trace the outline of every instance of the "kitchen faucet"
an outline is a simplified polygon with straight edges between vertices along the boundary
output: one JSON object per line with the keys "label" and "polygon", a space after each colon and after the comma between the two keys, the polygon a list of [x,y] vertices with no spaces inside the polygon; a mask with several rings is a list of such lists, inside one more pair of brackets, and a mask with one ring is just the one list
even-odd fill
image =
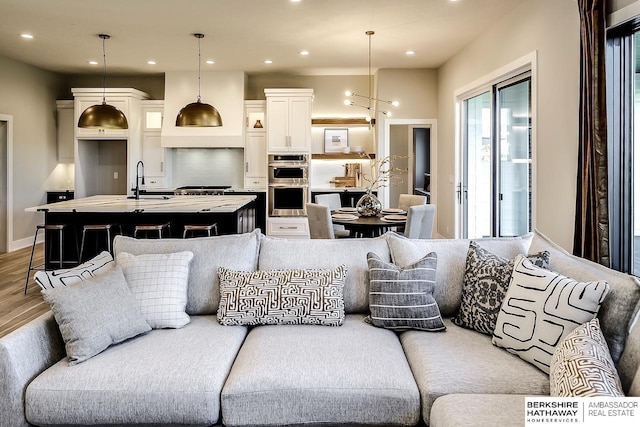
{"label": "kitchen faucet", "polygon": [[[138,161],[137,165],[136,166],[136,178],[135,195],[135,199],[139,201],[139,183],[143,185],[145,185],[144,172],[144,164],[142,161]],[[138,173],[140,166],[142,167],[142,172],[140,176]],[[140,183],[139,181],[141,177],[141,181]]]}

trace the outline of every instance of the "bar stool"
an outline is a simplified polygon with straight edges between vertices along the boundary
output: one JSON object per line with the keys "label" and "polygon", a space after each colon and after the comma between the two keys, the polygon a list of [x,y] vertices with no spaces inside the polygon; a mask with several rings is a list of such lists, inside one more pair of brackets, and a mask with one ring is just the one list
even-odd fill
{"label": "bar stool", "polygon": [[191,237],[195,237],[195,233],[200,232],[206,233],[207,236],[212,236],[212,230],[214,235],[218,235],[217,222],[212,224],[198,225],[184,225],[183,239],[187,239],[187,233],[189,232],[191,233]]}
{"label": "bar stool", "polygon": [[[118,224],[88,224],[83,226],[82,237],[81,241],[79,258],[79,262],[82,262],[85,245],[86,233],[89,232],[94,232],[98,233],[104,231],[106,236],[106,246],[109,253],[112,253],[112,244],[111,231],[115,226],[119,227],[119,234],[122,234],[122,227]],[[96,238],[96,252],[98,247],[97,236]]]}
{"label": "bar stool", "polygon": [[139,224],[134,227],[134,238],[137,238],[138,232],[144,232],[146,238],[149,232],[158,232],[158,238],[162,238],[163,236],[162,234],[165,227],[170,234],[170,222],[161,224]]}
{"label": "bar stool", "polygon": [[[43,229],[45,233],[48,231],[58,231],[58,250],[59,260],[53,260],[49,259],[50,262],[59,264],[59,268],[63,268],[64,263],[78,264],[76,261],[65,261],[64,256],[63,233],[68,225],[66,224],[40,224],[36,226],[29,264],[26,277],[24,293],[27,293],[30,275],[31,271],[40,270],[46,270],[46,263],[33,266],[33,260],[35,249],[37,243],[38,233]],[[79,256],[79,252],[77,239],[74,235],[76,247],[76,252]],[[50,243],[49,248],[49,253],[51,253],[52,246]]]}

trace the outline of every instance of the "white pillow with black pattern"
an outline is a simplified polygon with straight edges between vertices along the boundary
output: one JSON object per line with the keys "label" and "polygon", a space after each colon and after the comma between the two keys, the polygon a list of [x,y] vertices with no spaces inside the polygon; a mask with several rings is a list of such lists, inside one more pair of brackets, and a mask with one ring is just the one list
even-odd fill
{"label": "white pillow with black pattern", "polygon": [[114,266],[113,258],[109,252],[103,251],[95,257],[88,261],[82,264],[72,268],[47,271],[39,271],[35,273],[34,278],[35,282],[39,285],[41,289],[52,289],[63,286],[67,286],[78,283],[82,281],[94,278],[111,270]]}
{"label": "white pillow with black pattern", "polygon": [[437,264],[437,256],[435,252],[431,252],[419,260],[407,266],[401,268],[393,264],[384,261],[373,252],[367,254],[370,286],[369,295],[369,306],[371,314],[365,320],[375,326],[399,331],[413,329],[427,331],[442,331],[446,329],[438,306],[433,296]]}
{"label": "white pillow with black pattern", "polygon": [[513,271],[511,281],[497,320],[492,341],[494,345],[501,347],[527,361],[548,374],[553,353],[560,342],[565,337],[578,326],[595,318],[603,301],[609,292],[609,284],[605,281],[580,282],[551,271],[544,270],[536,266],[523,255],[518,255]]}

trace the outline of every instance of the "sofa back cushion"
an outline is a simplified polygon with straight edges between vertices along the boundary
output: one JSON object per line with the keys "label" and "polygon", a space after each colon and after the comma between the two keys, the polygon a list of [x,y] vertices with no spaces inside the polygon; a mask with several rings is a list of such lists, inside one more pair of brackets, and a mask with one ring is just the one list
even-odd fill
{"label": "sofa back cushion", "polygon": [[[470,240],[462,239],[409,239],[394,233],[386,234],[393,262],[400,267],[410,265],[430,252],[436,252],[438,261],[436,275],[436,285],[433,294],[443,316],[451,316],[457,312],[461,302],[467,254]],[[499,238],[473,239],[481,247],[488,250],[494,254],[512,260],[517,254],[527,254],[533,235],[530,233],[524,236],[513,238]]]}
{"label": "sofa back cushion", "polygon": [[[538,231],[536,231],[529,251],[534,252],[547,250],[551,253],[550,262],[550,269],[579,281],[585,281],[602,280],[608,282],[610,289],[608,296],[604,301],[598,314],[602,331],[607,341],[614,363],[618,363],[625,345],[626,337],[631,325],[630,323],[637,311],[637,305],[640,298],[640,283],[637,278],[613,270],[582,258],[572,255]],[[623,373],[621,372],[621,379],[624,385]]]}
{"label": "sofa back cushion", "polygon": [[259,270],[312,269],[332,269],[339,265],[344,264],[348,268],[344,288],[345,313],[367,313],[369,309],[368,297],[369,289],[369,273],[367,261],[367,253],[373,252],[386,262],[390,261],[389,249],[385,237],[369,239],[318,239],[290,240],[262,236],[258,264]]}
{"label": "sofa back cushion", "polygon": [[193,257],[189,269],[188,290],[186,312],[191,315],[208,314],[216,314],[220,299],[220,292],[218,272],[218,267],[224,267],[235,270],[255,271],[257,266],[258,254],[260,239],[260,231],[256,230],[251,233],[189,239],[137,239],[121,236],[116,236],[113,247],[115,256],[122,251],[133,255],[150,254],[164,254],[185,251],[193,252]]}

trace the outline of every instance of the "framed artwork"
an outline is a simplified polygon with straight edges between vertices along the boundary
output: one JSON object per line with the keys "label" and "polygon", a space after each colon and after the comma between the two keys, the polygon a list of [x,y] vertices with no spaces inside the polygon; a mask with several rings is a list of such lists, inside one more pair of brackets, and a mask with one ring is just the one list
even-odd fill
{"label": "framed artwork", "polygon": [[325,128],[324,133],[324,153],[341,153],[345,151],[349,147],[348,138],[348,128]]}

